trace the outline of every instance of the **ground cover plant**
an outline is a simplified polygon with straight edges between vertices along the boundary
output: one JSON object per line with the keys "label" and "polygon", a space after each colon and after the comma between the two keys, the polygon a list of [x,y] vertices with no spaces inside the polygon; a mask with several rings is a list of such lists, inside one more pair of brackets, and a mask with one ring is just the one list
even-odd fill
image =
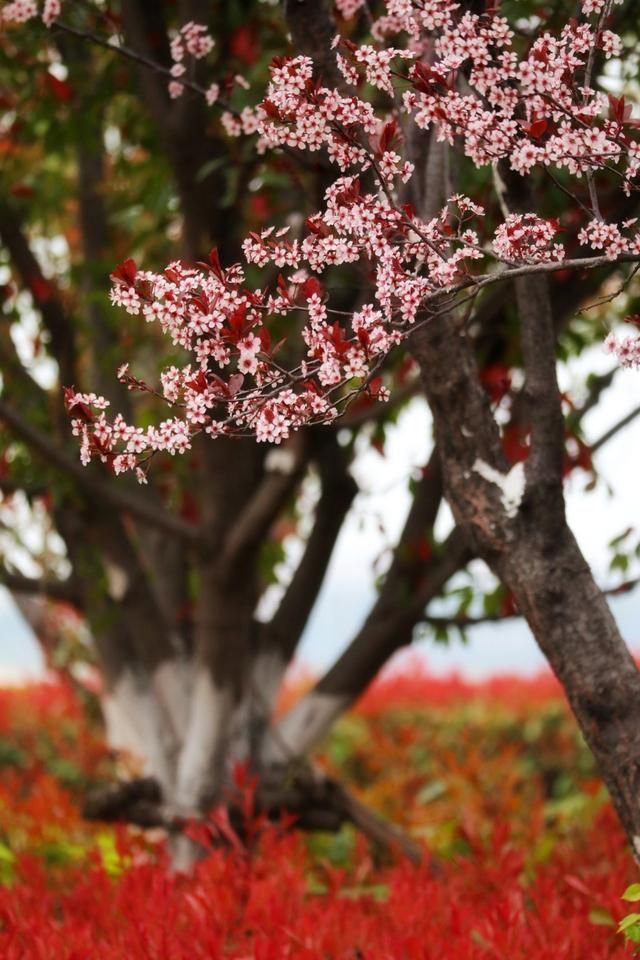
{"label": "ground cover plant", "polygon": [[60,681],[0,692],[0,955],[7,960],[63,960],[129,958],[172,960],[227,958],[234,960],[364,960],[490,960],[598,960],[631,956],[615,926],[629,910],[620,896],[638,875],[621,830],[557,684],[547,675],[530,681],[511,678],[474,685],[455,679],[437,679],[413,665],[410,670],[379,681],[322,746],[322,764],[345,777],[358,793],[401,824],[425,846],[425,863],[418,867],[373,846],[348,826],[336,834],[302,834],[256,820],[252,847],[215,848],[190,877],[171,875],[163,839],[134,829],[86,823],[78,811],[87,786],[112,776],[115,757],[102,741],[100,726],[87,715],[87,694]]}

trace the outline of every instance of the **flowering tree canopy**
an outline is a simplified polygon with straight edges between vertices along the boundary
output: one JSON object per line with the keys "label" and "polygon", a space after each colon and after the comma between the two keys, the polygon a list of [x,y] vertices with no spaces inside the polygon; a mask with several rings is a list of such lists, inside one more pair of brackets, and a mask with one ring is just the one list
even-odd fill
{"label": "flowering tree canopy", "polygon": [[[438,311],[455,309],[473,299],[484,286],[526,275],[640,260],[640,240],[635,217],[612,223],[601,212],[597,176],[604,171],[627,197],[636,189],[640,165],[639,121],[623,98],[600,92],[594,85],[594,59],[621,55],[621,37],[605,27],[612,3],[584,0],[581,18],[523,40],[495,6],[474,14],[456,2],[389,2],[370,26],[374,44],[357,44],[336,34],[333,46],[342,84],[326,87],[308,55],[275,59],[264,99],[253,108],[225,112],[222,119],[230,135],[257,135],[257,150],[325,151],[337,174],[325,193],[323,210],[307,218],[301,236],[292,238],[290,225],[249,234],[242,247],[247,263],[279,269],[276,281],[248,289],[245,268],[222,265],[215,249],[207,264],[171,263],[161,274],[141,269],[129,258],[112,274],[112,303],[153,323],[192,358],[184,367],[171,366],[161,374],[160,393],[175,412],[169,420],[143,429],[106,417],[106,399],[68,390],[67,403],[86,464],[95,455],[119,472],[133,468],[144,482],[141,466],[154,451],[185,452],[196,432],[218,435],[253,434],[259,441],[280,442],[301,425],[331,421],[360,388],[384,400],[389,392],[376,375],[391,349]],[[454,192],[432,218],[423,219],[410,201],[415,165],[406,155],[414,126],[459,150],[477,169],[493,168],[502,216],[488,218],[481,203]],[[541,169],[572,201],[566,220],[544,216],[544,210],[509,212],[500,187],[500,167],[523,177]],[[328,266],[358,263],[372,275],[371,298],[350,314],[335,308],[321,278]],[[216,41],[202,24],[187,23],[172,39],[171,97],[183,96],[188,64],[209,55]],[[304,320],[296,364],[281,360],[283,341],[274,344],[268,328],[274,315]],[[4,19],[21,21],[37,13],[36,3],[15,3],[5,8]],[[638,352],[633,343],[607,340],[611,349],[632,364]],[[125,363],[117,375],[132,389],[153,389],[133,375]],[[207,102],[220,104],[215,83],[206,90]],[[57,5],[47,4],[42,17],[50,25]],[[354,14],[362,4],[351,4],[342,12]]]}

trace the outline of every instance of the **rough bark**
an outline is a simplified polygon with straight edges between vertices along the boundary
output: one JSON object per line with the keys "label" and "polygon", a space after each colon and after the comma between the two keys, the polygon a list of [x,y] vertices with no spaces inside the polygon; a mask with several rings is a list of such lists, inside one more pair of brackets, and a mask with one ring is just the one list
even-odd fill
{"label": "rough bark", "polygon": [[637,732],[640,677],[605,601],[564,519],[562,484],[563,424],[555,370],[555,347],[552,316],[545,290],[529,277],[519,291],[527,395],[531,421],[532,450],[526,465],[522,497],[505,506],[502,488],[509,470],[500,448],[497,427],[479,381],[471,340],[450,315],[439,315],[414,335],[413,352],[419,362],[441,452],[447,494],[457,520],[476,549],[509,588],[566,693],[584,735],[595,756],[623,824],[639,856],[640,806],[637,801],[640,764]]}

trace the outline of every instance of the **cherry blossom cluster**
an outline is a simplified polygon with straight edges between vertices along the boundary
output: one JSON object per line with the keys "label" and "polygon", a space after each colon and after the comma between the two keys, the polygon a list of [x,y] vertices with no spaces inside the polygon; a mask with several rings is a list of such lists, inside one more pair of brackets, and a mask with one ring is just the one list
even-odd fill
{"label": "cherry blossom cluster", "polygon": [[[604,13],[610,0],[582,0],[582,5],[581,3],[582,10],[585,15],[600,14]],[[613,2],[618,4],[623,2],[623,0],[613,0]]]}
{"label": "cherry blossom cluster", "polygon": [[272,65],[271,78],[265,97],[260,106],[258,128],[267,147],[272,148],[281,146],[316,151],[326,146],[330,159],[343,170],[355,165],[361,170],[367,169],[370,163],[367,150],[355,134],[375,136],[380,126],[372,105],[353,97],[343,97],[337,90],[316,85],[313,79],[313,61],[308,57],[300,56],[295,58],[283,58]]}
{"label": "cherry blossom cluster", "polygon": [[[210,35],[206,26],[189,21],[180,28],[171,41],[170,48],[173,64],[171,68],[171,74],[174,79],[169,84],[169,95],[174,99],[180,96],[184,89],[184,84],[180,82],[180,78],[184,77],[187,71],[186,61],[189,56],[195,60],[203,59],[211,52],[216,42]],[[216,101],[219,93],[219,87],[214,84],[207,91],[207,101],[211,104]]]}
{"label": "cherry blossom cluster", "polygon": [[[621,38],[597,22],[569,22],[557,36],[545,31],[522,53],[507,20],[497,15],[461,13],[458,4],[445,0],[415,4],[409,0],[388,0],[385,15],[374,22],[373,34],[386,44],[387,37],[404,35],[404,48],[356,46],[350,41],[337,37],[337,64],[348,84],[357,85],[363,79],[389,94],[401,94],[403,109],[421,129],[435,127],[438,138],[452,144],[458,139],[476,167],[506,161],[517,173],[526,174],[536,166],[565,168],[577,178],[607,165],[619,165],[629,191],[638,173],[638,144],[629,135],[636,123],[624,102],[598,92],[587,83],[593,53],[601,49],[607,57],[620,54]],[[289,62],[282,68],[290,74],[288,83],[281,73],[275,73],[264,107],[270,119],[283,125],[279,138],[270,129],[270,144],[283,143],[312,150],[345,137],[354,145],[371,133],[371,118],[362,101],[355,99],[339,106],[349,114],[350,125],[330,113],[337,106],[336,93],[314,88],[312,97],[303,95],[309,91],[310,66]],[[416,58],[405,76],[404,85],[399,82],[398,60]],[[432,33],[435,56],[427,63],[422,55]],[[600,4],[586,3],[584,13],[600,13]],[[313,106],[321,116],[315,123],[307,115]],[[355,148],[350,162],[357,164],[363,160]],[[346,170],[350,156],[342,154],[341,169]],[[294,123],[295,109],[303,111],[300,123]],[[310,121],[314,135],[304,137]]]}
{"label": "cherry blossom cluster", "polygon": [[606,350],[614,355],[622,367],[640,369],[640,336],[628,336],[621,339],[616,338],[614,334],[610,333],[607,337],[604,344]]}
{"label": "cherry blossom cluster", "polygon": [[545,220],[532,213],[522,215],[513,213],[497,228],[493,242],[493,248],[497,256],[503,261],[529,263],[558,262],[564,260],[565,252],[563,245],[553,242],[558,232],[560,224],[558,220]]}
{"label": "cherry blossom cluster", "polygon": [[375,344],[389,348],[399,341],[400,333],[392,324],[413,324],[420,308],[437,294],[468,277],[468,261],[482,259],[484,255],[478,234],[466,225],[470,218],[484,215],[483,209],[465,197],[456,194],[438,216],[425,223],[408,209],[402,209],[392,203],[386,193],[362,193],[359,177],[339,177],[325,192],[325,210],[306,220],[308,235],[301,241],[288,241],[282,230],[275,234],[271,228],[246,240],[243,249],[247,260],[262,266],[272,262],[275,266],[308,267],[320,274],[330,266],[361,261],[374,265],[377,307],[388,329],[377,331]]}
{"label": "cherry blossom cluster", "polygon": [[54,20],[60,16],[62,7],[61,0],[44,0],[41,13],[39,4],[34,0],[11,0],[13,2],[5,3],[0,14],[0,20],[9,23],[24,23],[40,15],[46,26],[50,27]]}
{"label": "cherry blossom cluster", "polygon": [[581,244],[588,246],[595,250],[602,250],[606,257],[611,260],[615,260],[624,255],[640,255],[640,235],[636,234],[630,237],[624,235],[623,231],[627,231],[637,223],[637,217],[623,222],[620,226],[614,223],[606,223],[597,219],[592,221],[579,232],[578,237]]}
{"label": "cherry blossom cluster", "polygon": [[[158,391],[131,374],[126,363],[117,374],[127,387],[160,395],[177,413],[157,426],[142,428],[127,424],[120,415],[110,421],[105,412],[109,404],[103,397],[68,389],[65,398],[74,434],[80,438],[82,462],[97,458],[117,473],[133,469],[142,483],[146,477],[143,467],[158,450],[175,455],[190,449],[193,435],[202,431],[214,436],[249,432],[260,441],[278,443],[303,424],[332,420],[338,413],[332,398],[332,387],[341,387],[352,378],[369,378],[378,357],[386,355],[399,337],[387,331],[381,312],[363,306],[347,327],[336,321],[329,323],[321,282],[299,270],[287,281],[281,275],[274,293],[244,288],[244,274],[238,266],[223,270],[214,252],[209,263],[191,267],[175,261],[161,274],[138,270],[133,260],[124,261],[112,275],[111,301],[129,313],[158,324],[173,344],[191,352],[195,361],[182,368],[172,366],[162,372]],[[281,368],[274,358],[283,345],[272,346],[264,315],[302,313],[309,315],[303,338],[308,348],[306,358],[294,369]],[[382,400],[387,394],[378,385],[374,394]],[[269,234],[261,240],[269,243]]]}
{"label": "cherry blossom cluster", "polygon": [[342,46],[347,49],[351,55],[350,61],[338,53],[337,62],[345,79],[348,83],[356,85],[360,82],[362,69],[367,83],[393,96],[394,92],[394,85],[391,78],[390,69],[392,62],[397,59],[414,59],[415,55],[412,51],[390,47],[379,49],[369,45],[362,45],[358,46],[338,36],[334,42],[334,47]]}
{"label": "cherry blossom cluster", "polygon": [[362,9],[365,4],[366,0],[336,0],[336,8],[342,18],[346,20],[351,19],[358,11]]}

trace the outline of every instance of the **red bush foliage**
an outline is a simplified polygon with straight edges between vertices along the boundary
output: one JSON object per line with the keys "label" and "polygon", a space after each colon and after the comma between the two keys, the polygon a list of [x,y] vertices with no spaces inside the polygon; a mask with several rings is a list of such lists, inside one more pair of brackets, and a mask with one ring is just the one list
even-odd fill
{"label": "red bush foliage", "polygon": [[[360,793],[425,838],[436,855],[421,868],[382,861],[363,839],[347,831],[333,838],[304,836],[264,827],[252,855],[214,850],[190,878],[171,876],[162,843],[145,841],[137,831],[86,827],[79,818],[73,769],[84,783],[103,775],[110,759],[70,688],[48,685],[25,691],[0,691],[0,811],[0,863],[6,866],[0,894],[0,957],[4,960],[198,960],[489,960],[599,960],[629,955],[614,925],[628,910],[619,897],[636,873],[621,833],[553,683],[548,680],[496,682],[475,688],[458,680],[434,680],[414,670],[378,683],[327,745],[323,762],[352,779]],[[57,856],[51,857],[52,836],[59,838]]]}

